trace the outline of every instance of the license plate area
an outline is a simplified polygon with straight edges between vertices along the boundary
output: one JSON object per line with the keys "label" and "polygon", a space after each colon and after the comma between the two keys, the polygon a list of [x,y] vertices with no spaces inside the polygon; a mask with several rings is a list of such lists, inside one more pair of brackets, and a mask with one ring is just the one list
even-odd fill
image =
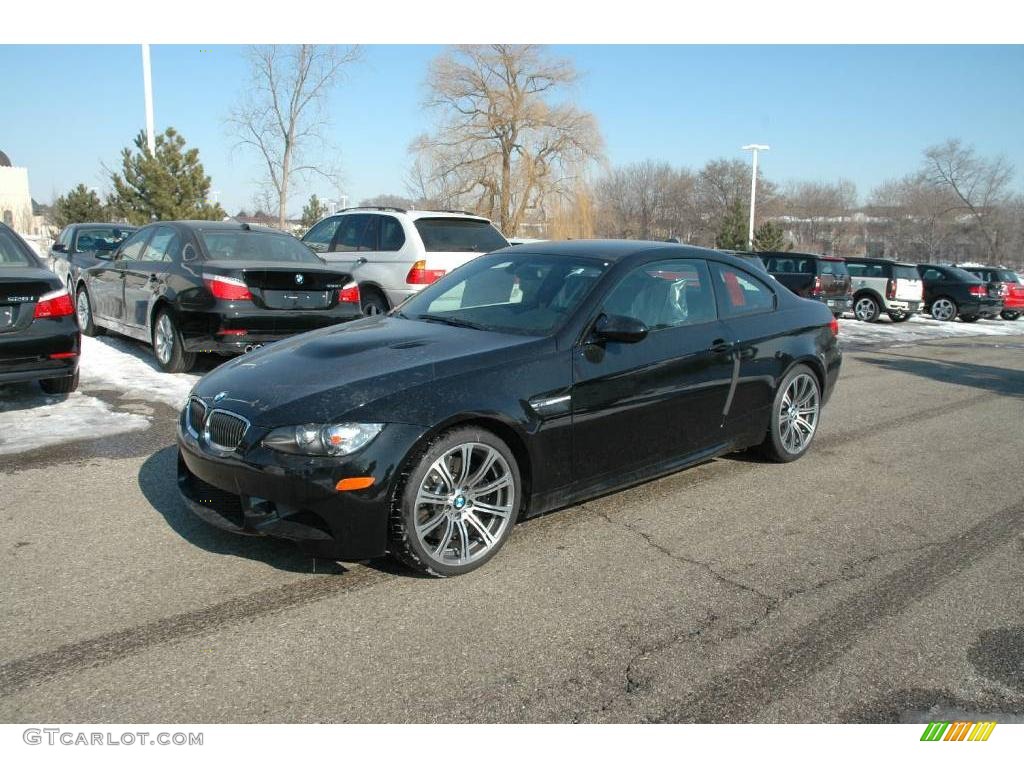
{"label": "license plate area", "polygon": [[270,309],[295,310],[307,310],[324,309],[330,307],[331,291],[304,291],[282,290],[263,290],[262,295],[264,303]]}
{"label": "license plate area", "polygon": [[14,326],[18,305],[0,305],[0,331],[9,330]]}

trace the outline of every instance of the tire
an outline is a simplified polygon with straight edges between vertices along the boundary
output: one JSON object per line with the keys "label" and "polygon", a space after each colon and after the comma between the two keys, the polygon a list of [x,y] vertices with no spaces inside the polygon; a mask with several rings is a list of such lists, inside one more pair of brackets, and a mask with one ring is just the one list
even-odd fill
{"label": "tire", "polygon": [[879,318],[881,311],[879,304],[872,296],[865,294],[856,299],[854,303],[854,314],[857,319],[864,322],[872,323],[876,322]]}
{"label": "tire", "polygon": [[979,316],[961,316],[960,318],[961,322],[966,323],[973,323],[979,320]]}
{"label": "tire", "polygon": [[151,341],[156,359],[158,364],[163,371],[170,373],[188,372],[194,367],[196,359],[196,353],[185,351],[183,339],[171,312],[161,309],[156,315],[151,332]]}
{"label": "tire", "polygon": [[[821,388],[817,377],[811,369],[804,365],[797,365],[784,377],[777,390],[773,403],[768,433],[760,447],[762,455],[775,462],[784,463],[797,460],[807,452],[816,433],[821,411]],[[804,408],[799,407],[800,403],[806,403]],[[807,425],[800,426],[799,421]]]}
{"label": "tire", "polygon": [[86,286],[80,286],[76,295],[76,312],[81,332],[85,335],[91,337],[101,336],[105,333],[105,329],[94,324],[91,302]]}
{"label": "tire", "polygon": [[44,393],[49,394],[67,394],[73,392],[78,388],[79,382],[79,374],[77,371],[73,375],[60,378],[39,380],[39,384]]}
{"label": "tire", "polygon": [[385,314],[390,308],[386,298],[377,289],[371,288],[367,288],[361,291],[361,307],[364,315],[372,315]]}
{"label": "tire", "polygon": [[[522,501],[522,484],[518,465],[509,447],[493,433],[477,427],[462,427],[442,433],[420,454],[411,458],[392,505],[390,521],[390,550],[392,555],[415,570],[437,577],[457,576],[479,568],[497,553],[510,535]],[[474,489],[492,489],[474,496]]]}
{"label": "tire", "polygon": [[1011,321],[1016,321],[1020,317],[1020,313],[1015,311],[1009,310],[1003,310],[1000,315],[1004,320]]}
{"label": "tire", "polygon": [[954,320],[959,312],[959,309],[955,301],[947,297],[940,297],[933,302],[930,308],[931,316],[936,320],[942,322],[950,322]]}
{"label": "tire", "polygon": [[910,319],[913,315],[913,313],[899,313],[891,312],[887,314],[889,314],[890,320],[894,323],[901,323],[906,321]]}

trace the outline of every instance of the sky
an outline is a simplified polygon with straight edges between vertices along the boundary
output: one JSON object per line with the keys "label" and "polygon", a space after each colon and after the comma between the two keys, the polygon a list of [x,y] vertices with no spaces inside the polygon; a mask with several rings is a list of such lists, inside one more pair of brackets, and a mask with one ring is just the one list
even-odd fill
{"label": "sky", "polygon": [[[750,142],[772,146],[759,160],[764,174],[774,181],[852,179],[862,199],[881,181],[915,170],[925,147],[957,136],[985,155],[1003,154],[1018,168],[1014,186],[1024,191],[1024,46],[736,46],[574,45],[550,47],[553,53],[571,59],[583,76],[571,95],[578,105],[596,115],[612,165],[652,158],[696,169],[714,157],[747,158],[739,147]],[[103,166],[117,168],[120,148],[129,145],[145,121],[139,46],[22,46],[0,45],[0,147],[16,165],[28,167],[33,198],[47,203],[79,182],[103,192],[110,188]],[[371,45],[330,96],[330,140],[344,173],[344,192],[352,204],[380,193],[404,194],[409,141],[430,127],[432,117],[422,110],[423,82],[430,60],[442,50],[441,46]],[[230,213],[252,208],[261,173],[258,158],[237,147],[224,119],[249,82],[243,47],[158,45],[151,48],[156,130],[173,125],[199,152],[217,198]],[[335,201],[339,194],[321,181],[297,182],[289,207],[296,214],[311,192]]]}

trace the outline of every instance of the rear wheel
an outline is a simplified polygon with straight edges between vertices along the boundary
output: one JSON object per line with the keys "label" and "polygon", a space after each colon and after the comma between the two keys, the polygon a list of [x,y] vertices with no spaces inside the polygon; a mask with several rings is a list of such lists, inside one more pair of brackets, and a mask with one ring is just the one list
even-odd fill
{"label": "rear wheel", "polygon": [[166,310],[160,310],[157,315],[152,330],[152,344],[157,361],[163,371],[174,373],[189,371],[195,365],[196,354],[185,351],[182,336],[173,319],[171,313]]}
{"label": "rear wheel", "polygon": [[361,289],[361,293],[362,299],[361,304],[362,310],[364,315],[376,315],[385,314],[389,309],[388,303],[385,297],[377,290],[373,288],[366,288],[365,290]]}
{"label": "rear wheel", "polygon": [[880,315],[880,308],[878,303],[868,294],[857,299],[854,306],[854,313],[857,319],[862,321],[871,323],[877,321]]}
{"label": "rear wheel", "polygon": [[44,392],[48,394],[67,394],[73,392],[77,389],[79,382],[79,373],[77,372],[71,376],[53,379],[47,379],[39,381],[39,385]]}
{"label": "rear wheel", "polygon": [[908,313],[888,312],[889,316],[892,322],[896,323],[900,323],[909,320],[913,313]]}
{"label": "rear wheel", "polygon": [[1011,321],[1016,321],[1020,317],[1020,313],[1015,311],[1005,310],[1001,312],[1001,316],[1004,320]]}
{"label": "rear wheel", "polygon": [[400,560],[419,571],[440,577],[460,575],[478,568],[495,555],[507,539],[515,522],[522,496],[519,468],[509,447],[494,434],[480,428],[456,428],[438,437],[415,463],[396,499],[391,514],[391,551]]}
{"label": "rear wheel", "polygon": [[935,299],[931,307],[931,314],[934,319],[943,322],[948,322],[954,320],[958,313],[958,307],[954,301],[945,297]]}
{"label": "rear wheel", "polygon": [[99,336],[105,334],[105,329],[94,324],[91,302],[87,290],[83,284],[78,290],[76,298],[76,313],[80,328],[83,334],[90,337]]}
{"label": "rear wheel", "polygon": [[773,405],[769,431],[761,447],[762,453],[768,458],[777,462],[789,462],[798,459],[809,449],[819,423],[821,400],[820,385],[814,372],[806,366],[798,365],[789,372],[778,388]]}

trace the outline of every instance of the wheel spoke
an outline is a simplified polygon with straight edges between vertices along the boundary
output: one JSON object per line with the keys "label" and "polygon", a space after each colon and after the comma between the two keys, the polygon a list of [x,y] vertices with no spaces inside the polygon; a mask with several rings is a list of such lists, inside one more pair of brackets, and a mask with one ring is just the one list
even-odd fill
{"label": "wheel spoke", "polygon": [[509,517],[511,513],[511,505],[498,505],[475,501],[473,505],[474,511],[481,511],[489,515],[495,516],[504,519]]}
{"label": "wheel spoke", "polygon": [[470,468],[473,452],[473,448],[472,444],[465,444],[460,447],[460,464],[459,475],[456,483],[457,487],[464,488],[469,475]]}
{"label": "wheel spoke", "polygon": [[435,462],[433,466],[433,470],[439,477],[449,492],[454,492],[456,485],[446,461],[447,456],[443,456]]}
{"label": "wheel spoke", "polygon": [[482,487],[474,489],[474,496],[479,497],[485,497],[503,488],[508,487],[511,483],[511,478],[506,474],[494,480]]}
{"label": "wheel spoke", "polygon": [[454,525],[451,519],[445,517],[447,524],[444,533],[441,538],[439,543],[434,550],[433,554],[435,558],[442,559],[454,532]]}
{"label": "wheel spoke", "polygon": [[427,504],[445,506],[448,502],[448,497],[445,495],[436,493],[425,489],[421,489],[417,497],[417,504]]}
{"label": "wheel spoke", "polygon": [[465,519],[460,519],[456,524],[459,531],[459,536],[461,543],[461,551],[460,560],[464,562],[470,560],[470,545],[468,532]]}
{"label": "wheel spoke", "polygon": [[487,474],[494,465],[499,455],[497,452],[489,448],[486,456],[473,476],[466,481],[465,487],[471,490],[475,490],[478,485],[483,481]]}
{"label": "wheel spoke", "polygon": [[495,537],[473,512],[468,512],[465,516],[465,521],[471,525],[479,534],[487,548],[497,542]]}
{"label": "wheel spoke", "polygon": [[422,539],[434,530],[443,522],[447,519],[447,515],[443,511],[438,513],[428,520],[428,522],[422,525],[417,525],[417,532]]}

